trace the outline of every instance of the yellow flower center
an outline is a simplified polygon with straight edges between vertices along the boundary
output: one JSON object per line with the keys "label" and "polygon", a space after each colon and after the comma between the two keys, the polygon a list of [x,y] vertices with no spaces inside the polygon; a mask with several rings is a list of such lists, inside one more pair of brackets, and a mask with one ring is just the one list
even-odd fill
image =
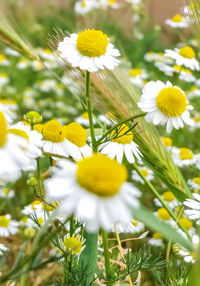
{"label": "yellow flower center", "polygon": [[84,188],[90,192],[95,194],[101,197],[109,197],[113,196],[117,194],[122,184],[126,181],[127,177],[127,171],[124,165],[120,164],[115,160],[113,160],[106,156],[101,154],[94,154],[92,157],[86,158],[77,163],[77,180],[80,185]]}
{"label": "yellow flower center", "polygon": [[179,65],[174,65],[173,68],[179,72],[183,72],[191,74],[192,72],[190,70]]}
{"label": "yellow flower center", "polygon": [[177,87],[168,87],[163,89],[162,89],[157,96],[156,100],[157,106],[160,110],[162,112],[169,117],[175,117],[179,116],[186,110],[187,104],[187,100],[185,94]]}
{"label": "yellow flower center", "polygon": [[192,225],[192,223],[188,218],[184,217],[182,218],[180,218],[179,221],[180,225],[186,229],[187,230],[191,229]]}
{"label": "yellow flower center", "polygon": [[190,149],[186,148],[180,148],[180,155],[179,155],[181,160],[187,160],[192,159],[194,155],[193,154]]}
{"label": "yellow flower center", "polygon": [[193,177],[193,182],[196,184],[200,185],[200,177],[195,177],[194,179]]}
{"label": "yellow flower center", "polygon": [[44,49],[44,52],[47,54],[51,54],[53,52],[49,49]]}
{"label": "yellow flower center", "polygon": [[63,130],[65,138],[71,142],[79,147],[81,147],[85,146],[87,138],[87,130],[83,128],[80,124],[76,122],[73,122],[69,124],[68,125],[63,127]]}
{"label": "yellow flower center", "polygon": [[54,202],[52,202],[51,205],[47,204],[44,204],[43,202],[42,206],[44,210],[53,211],[58,205],[58,203]]}
{"label": "yellow flower center", "polygon": [[120,144],[127,144],[131,143],[131,142],[133,139],[133,135],[131,131],[127,132],[129,129],[129,127],[127,125],[123,124],[122,125],[117,131],[115,130],[112,131],[110,135],[110,137],[120,137],[112,140],[114,142],[116,142]]}
{"label": "yellow flower center", "polygon": [[31,205],[32,210],[36,210],[37,209],[37,205],[38,207],[41,203],[41,201],[37,200],[36,200],[32,202]]}
{"label": "yellow flower center", "polygon": [[5,99],[1,99],[0,102],[5,105],[7,104],[11,105],[15,105],[16,103],[16,101],[12,100]]}
{"label": "yellow flower center", "polygon": [[3,113],[1,111],[0,114],[0,147],[3,147],[5,145],[7,138],[7,126],[5,117]]}
{"label": "yellow flower center", "polygon": [[7,78],[9,76],[5,73],[1,73],[0,76],[4,78]]}
{"label": "yellow flower center", "polygon": [[164,236],[160,233],[157,232],[153,234],[153,238],[157,240],[164,238],[162,237]]}
{"label": "yellow flower center", "polygon": [[8,195],[10,191],[9,188],[4,188],[3,190],[3,194]]}
{"label": "yellow flower center", "polygon": [[0,61],[4,61],[6,57],[4,56],[6,55],[0,54]]}
{"label": "yellow flower center", "polygon": [[194,86],[192,87],[191,87],[190,91],[194,91],[198,90],[198,87]]}
{"label": "yellow flower center", "polygon": [[108,2],[110,5],[114,5],[116,2],[116,0],[108,0]]}
{"label": "yellow flower center", "polygon": [[183,20],[182,19],[181,15],[177,14],[175,15],[174,15],[172,19],[173,21],[174,22],[179,23]]}
{"label": "yellow flower center", "polygon": [[172,145],[172,139],[168,137],[162,137],[162,140],[166,147],[171,147]]}
{"label": "yellow flower center", "polygon": [[142,74],[142,69],[139,68],[136,68],[129,70],[129,74],[128,72],[129,76],[135,77]]}
{"label": "yellow flower center", "polygon": [[80,116],[85,119],[89,119],[89,117],[88,112],[85,112]]}
{"label": "yellow flower center", "polygon": [[141,170],[140,168],[140,173],[141,171],[142,175],[146,177],[148,174],[148,170],[146,168],[142,168]]}
{"label": "yellow flower center", "polygon": [[167,220],[166,221],[170,220],[170,215],[166,209],[165,208],[161,208],[157,210],[158,217],[163,220]]}
{"label": "yellow flower center", "polygon": [[164,193],[163,192],[163,196],[162,194],[164,200],[168,202],[171,202],[175,200],[175,197],[172,192],[168,191]]}
{"label": "yellow flower center", "polygon": [[194,121],[197,123],[200,122],[200,117],[194,117]]}
{"label": "yellow flower center", "polygon": [[195,53],[193,49],[191,47],[187,46],[186,47],[180,48],[179,52],[179,56],[180,55],[185,58],[189,59],[193,59],[195,57]]}
{"label": "yellow flower center", "polygon": [[81,5],[82,7],[86,7],[86,2],[85,1],[81,1]]}
{"label": "yellow flower center", "polygon": [[38,223],[41,225],[44,221],[45,220],[41,217],[39,218],[38,219]]}
{"label": "yellow flower center", "polygon": [[81,252],[82,248],[82,242],[78,239],[80,238],[74,237],[69,237],[71,238],[66,238],[64,241],[64,249],[66,252],[71,251],[73,252],[71,253],[78,254]]}
{"label": "yellow flower center", "polygon": [[109,42],[107,35],[105,34],[101,31],[92,29],[93,30],[88,29],[78,34],[77,43],[77,48],[80,53],[85,56],[92,57],[99,57],[105,54],[106,52],[107,46]]}
{"label": "yellow flower center", "polygon": [[2,215],[0,217],[0,227],[8,227],[10,223],[10,221],[6,216]]}
{"label": "yellow flower center", "polygon": [[43,125],[43,139],[49,141],[53,142],[54,143],[63,142],[65,138],[64,136],[63,129],[60,123],[56,120],[52,120]]}
{"label": "yellow flower center", "polygon": [[38,131],[40,133],[44,132],[43,131],[43,125],[41,124],[35,124],[34,126],[34,130]]}
{"label": "yellow flower center", "polygon": [[23,130],[19,129],[13,129],[15,128],[11,129],[8,129],[8,132],[18,136],[22,137],[28,141],[29,141],[29,137],[27,133]]}
{"label": "yellow flower center", "polygon": [[133,226],[137,226],[138,225],[138,221],[134,219],[132,221]]}

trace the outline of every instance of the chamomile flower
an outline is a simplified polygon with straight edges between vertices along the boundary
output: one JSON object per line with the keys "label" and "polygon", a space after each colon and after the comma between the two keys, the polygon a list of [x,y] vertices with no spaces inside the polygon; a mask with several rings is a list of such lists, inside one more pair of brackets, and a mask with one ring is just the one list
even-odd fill
{"label": "chamomile flower", "polygon": [[65,133],[62,125],[55,119],[48,122],[42,126],[42,132],[43,136],[44,144],[43,148],[44,152],[49,153],[55,155],[53,156],[58,155],[66,157],[70,156],[76,161],[81,159],[81,155],[78,147],[65,138]]}
{"label": "chamomile flower", "polygon": [[128,223],[125,224],[121,223],[117,223],[114,228],[113,226],[112,232],[115,232],[115,227],[117,231],[119,233],[129,233],[133,234],[142,232],[143,230],[144,232],[145,226],[142,222],[141,222],[137,220],[134,219]]}
{"label": "chamomile flower", "polygon": [[195,165],[196,163],[197,158],[192,151],[188,148],[179,148],[173,147],[172,150],[172,157],[175,164],[179,167],[181,167]]}
{"label": "chamomile flower", "polygon": [[9,55],[16,57],[19,57],[20,55],[18,52],[10,48],[6,48],[5,51],[6,54]]}
{"label": "chamomile flower", "polygon": [[115,57],[119,57],[120,55],[119,51],[109,42],[108,36],[101,31],[92,29],[92,30],[88,29],[78,34],[72,33],[69,37],[65,37],[63,42],[60,42],[58,46],[58,51],[61,53],[60,56],[74,67],[78,67],[82,70],[86,70],[90,72],[95,72],[101,69],[107,68],[112,70],[119,64],[119,60]]}
{"label": "chamomile flower", "polygon": [[91,0],[80,0],[75,2],[74,9],[77,14],[84,15],[88,13],[96,8],[97,8],[97,3],[95,1]]}
{"label": "chamomile flower", "polygon": [[108,7],[112,8],[117,9],[120,7],[119,2],[118,4],[117,0],[99,0],[98,3],[98,8],[105,9],[109,8]]}
{"label": "chamomile flower", "polygon": [[165,50],[165,56],[171,58],[175,60],[177,65],[184,66],[191,69],[192,70],[198,70],[200,69],[198,61],[195,58],[196,55],[195,54],[194,50],[190,46],[186,46],[179,49],[176,48],[175,50],[168,50],[170,49]]}
{"label": "chamomile flower", "polygon": [[48,49],[44,49],[39,52],[40,56],[45,60],[52,61],[53,62],[56,58],[54,54],[51,50],[47,48]]}
{"label": "chamomile flower", "polygon": [[[189,218],[185,217],[181,217],[180,219],[179,217],[179,224],[186,230],[187,230],[191,237],[195,234],[195,227],[194,229],[192,221]],[[185,232],[184,234],[183,231],[179,229],[179,230],[183,236],[186,236]]]}
{"label": "chamomile flower", "polygon": [[190,131],[192,131],[196,129],[199,129],[200,127],[200,117],[198,116],[196,116],[192,118],[193,122],[194,122],[194,126],[192,126],[190,127]]}
{"label": "chamomile flower", "polygon": [[163,71],[167,76],[175,76],[173,75],[177,74],[179,75],[179,79],[188,82],[192,82],[196,81],[196,79],[194,75],[192,74],[191,70],[178,65],[171,66],[164,64],[159,64],[161,65],[157,66],[159,70]]}
{"label": "chamomile flower", "polygon": [[14,191],[12,190],[7,187],[4,187],[6,186],[0,184],[0,198],[5,198],[10,199],[14,197]]}
{"label": "chamomile flower", "polygon": [[171,138],[167,137],[162,137],[162,140],[164,144],[167,148],[167,149],[171,149],[172,145],[172,143],[173,143]]}
{"label": "chamomile flower", "polygon": [[[191,252],[184,248],[178,245],[174,245],[173,248],[173,250],[177,256],[182,256],[185,262],[188,263],[195,263],[195,260],[196,256],[195,252]],[[195,250],[197,250],[199,246],[199,236],[197,235],[193,235],[192,238],[192,242]]]}
{"label": "chamomile flower", "polygon": [[188,99],[192,99],[198,97],[200,97],[200,88],[196,86],[192,86],[188,93]]}
{"label": "chamomile flower", "polygon": [[195,220],[196,220],[198,225],[200,224],[200,195],[196,193],[193,193],[193,198],[195,199],[186,199],[186,202],[185,200],[184,205],[188,208],[185,210],[185,214],[190,218],[188,219]]}
{"label": "chamomile flower", "polygon": [[[78,147],[77,150],[77,156],[81,158],[83,154],[84,158],[85,157],[92,155],[92,150],[90,146],[86,143],[87,139],[87,130],[83,128],[80,124],[76,122],[73,122],[63,127],[64,137],[65,135],[66,140],[67,140],[73,144]],[[70,152],[69,154],[71,155]]]}
{"label": "chamomile flower", "polygon": [[30,67],[31,64],[30,61],[25,58],[21,58],[17,64],[16,65],[17,68],[21,70],[24,70]]}
{"label": "chamomile flower", "polygon": [[160,247],[164,247],[163,235],[160,233],[157,232],[153,234],[152,238],[148,240],[148,243],[153,246]]}
{"label": "chamomile flower", "polygon": [[160,81],[151,81],[146,84],[142,91],[143,92],[138,105],[144,112],[148,112],[145,118],[148,122],[151,122],[156,125],[161,124],[167,124],[166,128],[167,132],[171,132],[173,128],[178,129],[184,127],[184,122],[189,125],[193,125],[193,121],[190,118],[189,110],[193,109],[189,104],[186,96],[183,90],[182,90],[177,86],[173,86],[169,81],[165,84]]}
{"label": "chamomile flower", "polygon": [[7,57],[3,54],[0,54],[0,66],[8,66],[10,63],[8,59],[5,58]]}
{"label": "chamomile flower", "polygon": [[169,213],[165,208],[162,207],[158,209],[155,213],[156,216],[161,220],[165,221],[165,222],[170,224],[172,225],[176,224],[175,223],[171,217]]}
{"label": "chamomile flower", "polygon": [[0,112],[3,112],[4,115],[8,124],[11,124],[16,117],[16,114],[17,106],[15,102],[4,100],[0,100]]}
{"label": "chamomile flower", "polygon": [[[83,113],[75,119],[75,121],[84,126],[89,126],[89,119],[88,112],[85,112]],[[93,119],[93,123],[95,124],[96,122],[94,118]]]}
{"label": "chamomile flower", "polygon": [[32,166],[32,158],[26,154],[26,150],[28,147],[29,142],[28,141],[28,136],[26,132],[22,130],[8,129],[6,121],[4,114],[0,111],[0,131],[1,129],[0,136],[0,161],[5,163],[0,165],[0,179],[6,182],[8,181],[17,180],[20,176],[22,170],[29,170]]}
{"label": "chamomile flower", "polygon": [[80,255],[83,250],[85,247],[84,242],[85,244],[85,239],[83,238],[78,234],[74,235],[70,237],[70,234],[68,234],[64,236],[64,238],[61,243],[61,248],[62,248],[64,252],[71,253],[73,255]]}
{"label": "chamomile flower", "polygon": [[[139,169],[142,174],[148,181],[152,181],[154,179],[154,175],[152,171],[153,170],[148,169],[150,168],[144,167],[139,167]],[[140,184],[144,184],[144,181],[143,180],[134,169],[131,173],[131,177],[133,181],[136,181],[142,183]]]}
{"label": "chamomile flower", "polygon": [[165,23],[173,28],[186,28],[190,25],[189,24],[186,18],[183,17],[179,14],[177,14],[173,16],[172,19],[167,19]]}
{"label": "chamomile flower", "polygon": [[16,221],[11,219],[11,215],[9,214],[5,214],[7,215],[1,215],[0,218],[0,237],[8,237],[9,235],[13,235],[17,233],[18,229],[18,227],[19,223]]}
{"label": "chamomile flower", "polygon": [[194,177],[196,178],[190,179],[189,178],[188,183],[193,189],[200,190],[200,177]]}
{"label": "chamomile flower", "polygon": [[0,73],[0,87],[1,87],[9,83],[9,79],[7,74],[5,73]]}
{"label": "chamomile flower", "polygon": [[131,83],[137,86],[142,87],[144,86],[144,80],[147,79],[148,76],[145,70],[140,68],[134,68],[130,70],[128,71],[130,72],[128,72]]}
{"label": "chamomile flower", "polygon": [[138,161],[142,156],[141,152],[139,150],[138,146],[135,142],[131,141],[133,140],[133,135],[131,131],[127,131],[130,129],[127,125],[123,124],[117,131],[117,133],[115,130],[111,132],[110,136],[110,140],[112,140],[107,143],[104,143],[99,146],[99,149],[101,153],[106,155],[110,157],[112,159],[116,158],[116,160],[120,163],[122,163],[123,158],[124,154],[129,163],[134,163],[137,157]]}
{"label": "chamomile flower", "polygon": [[[127,171],[124,165],[119,164],[116,160],[113,160],[106,156],[101,154],[95,154],[92,156],[84,159],[75,164],[66,160],[62,160],[58,161],[58,167],[52,169],[53,173],[53,176],[45,181],[46,195],[48,200],[53,201],[61,201],[57,209],[58,213],[68,217],[73,214],[80,222],[85,223],[86,230],[93,233],[101,227],[109,232],[114,224],[118,222],[127,223],[131,221],[134,208],[137,208],[139,204],[138,197],[140,193],[138,189],[129,183],[126,182],[127,176]],[[57,191],[55,193],[55,187]]]}
{"label": "chamomile flower", "polygon": [[[172,209],[176,208],[178,206],[178,202],[176,198],[171,191],[167,191],[163,193],[162,196],[163,201]],[[158,207],[162,207],[162,206],[160,202],[156,197],[154,200],[156,206]]]}

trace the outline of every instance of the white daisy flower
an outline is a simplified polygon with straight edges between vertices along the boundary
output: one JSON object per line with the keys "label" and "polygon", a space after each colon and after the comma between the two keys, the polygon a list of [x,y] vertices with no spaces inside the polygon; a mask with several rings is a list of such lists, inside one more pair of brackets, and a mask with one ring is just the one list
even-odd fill
{"label": "white daisy flower", "polygon": [[18,52],[10,48],[6,48],[5,51],[6,54],[9,55],[17,57],[21,56],[20,55]]}
{"label": "white daisy flower", "polygon": [[17,68],[23,70],[29,68],[31,64],[30,61],[25,58],[21,58],[17,64],[16,65]]}
{"label": "white daisy flower", "polygon": [[196,220],[198,225],[200,224],[200,195],[196,193],[193,193],[193,195],[194,199],[186,199],[186,202],[185,200],[184,204],[188,209],[185,210],[185,214],[190,218],[188,219],[195,220]]}
{"label": "white daisy flower", "polygon": [[54,53],[49,49],[42,49],[39,53],[40,56],[45,60],[52,61],[52,62],[56,60],[56,57]]}
{"label": "white daisy flower", "polygon": [[18,227],[19,223],[17,221],[13,220],[11,220],[11,215],[9,214],[5,214],[7,215],[1,215],[0,218],[0,237],[8,237],[10,235],[15,235],[17,233],[18,229]]}
{"label": "white daisy flower", "polygon": [[[191,237],[194,235],[195,235],[196,231],[194,227],[193,226],[192,221],[186,217],[181,217],[179,220],[179,224],[185,229],[186,229]],[[183,236],[187,237],[185,233],[182,230],[178,229],[178,230]]]}
{"label": "white daisy flower", "polygon": [[186,18],[183,17],[179,14],[177,14],[173,16],[172,19],[167,19],[165,23],[173,28],[187,28],[189,25],[189,23]]}
{"label": "white daisy flower", "polygon": [[[58,213],[63,214],[66,218],[74,214],[80,222],[84,223],[88,232],[95,232],[100,228],[110,231],[114,224],[118,222],[127,223],[131,221],[134,208],[138,207],[139,203],[138,199],[137,199],[140,194],[139,190],[129,183],[126,182],[127,176],[127,171],[124,165],[119,164],[116,160],[113,160],[101,154],[95,154],[91,157],[85,158],[76,164],[65,160],[58,161],[58,168],[53,167],[53,176],[45,181],[46,195],[48,200],[53,201],[61,201],[57,209]],[[55,193],[55,187],[57,191]]]}
{"label": "white daisy flower", "polygon": [[102,143],[99,147],[100,152],[108,156],[112,159],[116,158],[116,160],[120,163],[122,163],[123,158],[124,154],[129,163],[134,163],[137,157],[138,160],[139,159],[143,156],[142,155],[137,144],[131,140],[133,140],[133,135],[131,131],[127,132],[129,129],[128,125],[122,124],[122,125],[117,131],[115,130],[111,132],[110,137],[110,141],[106,143]]}
{"label": "white daisy flower", "polygon": [[0,161],[5,163],[0,165],[0,179],[6,182],[8,181],[17,180],[20,176],[22,170],[27,170],[32,168],[32,159],[25,152],[28,147],[29,142],[28,141],[28,136],[26,132],[22,130],[18,130],[8,129],[7,126],[4,114],[0,111],[0,131],[1,129],[0,137]]}
{"label": "white daisy flower", "polygon": [[200,97],[200,88],[196,86],[192,86],[188,93],[188,99],[192,99],[198,97]]}
{"label": "white daisy flower", "polygon": [[15,118],[16,120],[16,114],[17,106],[16,102],[12,101],[10,101],[2,99],[1,101],[0,99],[0,112],[3,112],[4,115],[8,124],[11,124],[12,123]]}
{"label": "white daisy flower", "polygon": [[167,137],[162,137],[162,141],[166,147],[167,149],[171,150],[172,144],[173,143],[171,138]]}
{"label": "white daisy flower", "polygon": [[174,220],[172,219],[168,211],[163,207],[162,207],[158,209],[156,209],[158,210],[154,213],[156,217],[157,217],[161,220],[165,221],[165,222],[170,224],[173,225],[175,224]]}
{"label": "white daisy flower", "polygon": [[9,79],[7,74],[5,73],[0,73],[0,88],[5,85],[9,83]]}
{"label": "white daisy flower", "polygon": [[[88,112],[85,112],[83,113],[75,119],[75,121],[82,125],[87,126],[89,126],[89,119]],[[93,119],[93,124],[96,124],[96,122],[94,118]]]}
{"label": "white daisy flower", "polygon": [[86,70],[90,72],[95,72],[101,69],[107,68],[113,70],[120,62],[115,58],[120,56],[119,52],[110,42],[109,44],[109,39],[106,34],[101,31],[96,30],[92,29],[92,30],[88,29],[78,34],[73,33],[69,37],[65,37],[63,42],[59,42],[58,49],[61,53],[60,56],[74,67],[78,67],[82,70]]}
{"label": "white daisy flower", "polygon": [[109,8],[108,7],[112,8],[117,9],[120,7],[119,2],[118,4],[116,0],[99,0],[97,1],[98,5],[98,8],[105,9]]}
{"label": "white daisy flower", "polygon": [[4,244],[0,243],[0,256],[4,255],[4,251],[5,252],[9,251],[9,247],[8,249]]}
{"label": "white daisy flower", "polygon": [[151,51],[147,53],[146,53],[144,57],[145,60],[149,62],[154,61],[160,64],[160,63],[165,64],[173,64],[173,60],[167,57],[165,57],[163,52],[157,53],[156,53],[152,51]]}
{"label": "white daisy flower", "polygon": [[65,133],[63,128],[60,123],[56,120],[51,120],[45,124],[41,127],[42,129],[41,131],[43,135],[44,144],[43,147],[44,152],[49,153],[54,155],[58,155],[66,157],[70,156],[76,161],[80,160],[82,157],[78,146],[75,145],[65,138]]}
{"label": "white daisy flower", "polygon": [[10,189],[7,187],[6,187],[0,183],[0,198],[5,198],[9,199],[13,198],[15,193],[14,192],[14,191]]}
{"label": "white daisy flower", "polygon": [[66,252],[71,253],[73,255],[80,255],[81,253],[85,247],[84,242],[85,244],[85,239],[81,237],[82,236],[78,234],[74,234],[71,238],[69,232],[68,234],[64,236],[63,240],[60,240],[61,247],[65,253]]}
{"label": "white daisy flower", "polygon": [[196,164],[197,158],[189,148],[179,148],[173,147],[172,150],[172,158],[175,164],[179,167],[189,166],[194,165]]}
{"label": "white daisy flower", "polygon": [[123,223],[118,223],[112,228],[112,232],[115,232],[115,226],[116,228],[118,233],[129,233],[133,234],[142,232],[143,230],[144,232],[145,226],[142,222],[141,222],[137,220],[134,219],[130,222],[125,224]]}
{"label": "white daisy flower", "polygon": [[[139,169],[142,174],[148,181],[152,181],[154,178],[154,176],[153,171],[148,168],[144,167],[139,167]],[[138,174],[135,170],[132,170],[131,175],[132,180],[138,182],[142,183],[140,184],[145,184],[143,180]]]}
{"label": "white daisy flower", "polygon": [[188,183],[193,189],[200,190],[200,177],[194,177],[196,178],[190,179],[189,178]]}
{"label": "white daisy flower", "polygon": [[[195,260],[196,256],[195,252],[190,252],[187,250],[183,248],[178,245],[175,245],[173,248],[174,252],[178,255],[183,257],[185,262],[188,263],[195,263]],[[192,242],[195,250],[197,250],[199,246],[199,236],[197,235],[193,235],[192,238]]]}
{"label": "white daisy flower", "polygon": [[199,63],[195,58],[195,53],[193,49],[189,46],[185,46],[185,47],[178,49],[177,48],[174,50],[168,50],[170,49],[165,50],[165,56],[171,58],[175,60],[177,65],[184,66],[191,69],[192,70],[200,70]]}
{"label": "white daisy flower", "polygon": [[32,70],[39,71],[40,71],[44,69],[44,67],[41,61],[37,60],[33,60],[35,61],[31,61],[30,66],[34,69]]}
{"label": "white daisy flower", "polygon": [[173,86],[169,81],[165,84],[160,81],[151,81],[146,84],[142,91],[142,95],[138,104],[138,105],[144,112],[148,112],[145,118],[148,122],[151,122],[156,125],[163,124],[167,123],[166,130],[167,128],[167,132],[171,132],[173,128],[178,129],[184,127],[184,122],[189,125],[193,125],[193,121],[190,118],[189,110],[193,108],[188,102],[187,98],[184,92],[177,86]]}
{"label": "white daisy flower", "polygon": [[88,13],[98,7],[96,2],[92,0],[80,0],[75,2],[74,9],[77,14],[84,15]]}
{"label": "white daisy flower", "polygon": [[192,74],[191,70],[188,69],[178,65],[171,66],[164,64],[159,64],[161,65],[157,66],[159,70],[160,70],[166,74],[168,76],[175,76],[173,75],[178,74],[180,80],[182,80],[188,82],[192,82],[196,81],[196,79],[194,75]]}
{"label": "white daisy flower", "polygon": [[128,71],[130,72],[128,72],[131,83],[137,86],[142,87],[144,86],[144,80],[147,79],[148,76],[145,70],[140,68],[134,68],[130,70]]}
{"label": "white daisy flower", "polygon": [[194,126],[191,126],[190,129],[189,127],[190,131],[193,131],[200,128],[200,117],[198,116],[196,116],[193,118],[192,119],[194,123]]}
{"label": "white daisy flower", "polygon": [[6,56],[4,54],[0,54],[0,66],[7,66],[11,63],[10,62],[7,58],[6,60]]}
{"label": "white daisy flower", "polygon": [[[171,191],[166,191],[168,192],[164,192],[162,195],[162,198],[168,206],[172,209],[176,208],[178,206],[178,202],[176,198]],[[154,200],[156,206],[158,207],[162,207],[162,205],[158,199],[156,197]]]}
{"label": "white daisy flower", "polygon": [[164,247],[163,235],[161,233],[155,232],[157,233],[154,233],[152,238],[148,240],[148,243],[153,246],[160,247]]}
{"label": "white daisy flower", "polygon": [[[86,143],[87,139],[87,130],[83,128],[80,124],[76,122],[73,122],[63,127],[64,137],[65,135],[66,140],[78,147],[79,151],[79,155],[78,155],[80,158],[85,157],[91,156],[92,154],[92,148]],[[72,156],[74,154],[70,154],[70,152],[68,153]]]}

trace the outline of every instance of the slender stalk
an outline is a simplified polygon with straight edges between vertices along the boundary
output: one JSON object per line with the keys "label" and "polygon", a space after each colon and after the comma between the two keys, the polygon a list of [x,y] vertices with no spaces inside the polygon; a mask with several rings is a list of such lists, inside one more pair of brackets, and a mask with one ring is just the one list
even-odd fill
{"label": "slender stalk", "polygon": [[[120,239],[119,234],[118,234],[116,226],[114,226],[115,228],[115,232],[118,244],[119,250],[123,260],[124,260],[125,263],[125,258],[123,253]],[[130,285],[133,286],[133,285],[130,274],[128,276],[128,280]]]}
{"label": "slender stalk", "polygon": [[143,180],[153,193],[157,198],[162,205],[168,212],[174,221],[178,223],[177,224],[181,230],[185,233],[190,240],[191,240],[191,238],[187,231],[179,222],[174,214],[167,204],[164,201],[158,192],[154,187],[143,175],[140,171],[138,167],[135,163],[133,163],[133,167],[138,174]]}
{"label": "slender stalk", "polygon": [[86,84],[85,88],[86,104],[88,113],[90,129],[92,144],[92,146],[93,152],[97,152],[96,142],[94,128],[93,120],[92,107],[91,102],[89,89],[90,83],[90,72],[86,71]]}
{"label": "slender stalk", "polygon": [[106,275],[106,284],[107,286],[111,286],[114,284],[110,282],[109,283],[111,272],[110,261],[109,257],[109,253],[108,240],[106,231],[102,229],[101,233],[103,242],[104,252],[105,265]]}
{"label": "slender stalk", "polygon": [[39,191],[41,197],[43,194],[42,190],[42,186],[40,174],[40,161],[39,160],[41,159],[37,158],[37,176]]}

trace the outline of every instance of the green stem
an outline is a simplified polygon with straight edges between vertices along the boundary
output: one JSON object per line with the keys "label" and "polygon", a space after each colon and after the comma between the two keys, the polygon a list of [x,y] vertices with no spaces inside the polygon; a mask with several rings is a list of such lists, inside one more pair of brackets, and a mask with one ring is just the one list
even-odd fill
{"label": "green stem", "polygon": [[135,164],[137,163],[133,163],[133,167],[138,174],[143,180],[153,193],[157,198],[162,205],[168,212],[174,221],[177,222],[177,223],[179,227],[187,236],[191,241],[191,238],[187,231],[187,230],[184,229],[184,228],[179,222],[174,214],[169,207],[164,201],[160,195],[154,187],[145,177],[140,171],[137,165]]}
{"label": "green stem", "polygon": [[90,233],[86,232],[84,233],[85,243],[85,248],[81,254],[79,263],[82,268],[84,274],[84,278],[81,284],[81,286],[86,286],[91,285],[94,279],[94,274],[97,268],[97,251],[98,237],[98,233]]}
{"label": "green stem", "polygon": [[106,231],[105,231],[102,229],[101,233],[103,242],[104,252],[105,265],[106,275],[106,284],[107,286],[111,286],[113,285],[110,281],[109,283],[111,273],[110,262],[109,255],[108,240]]}
{"label": "green stem", "polygon": [[40,161],[39,160],[41,159],[37,158],[37,176],[39,191],[41,197],[43,195],[42,190],[42,186],[40,174]]}
{"label": "green stem", "polygon": [[85,88],[86,104],[88,113],[90,129],[92,144],[92,146],[93,152],[97,152],[96,142],[95,135],[93,120],[92,107],[91,103],[89,87],[90,87],[90,72],[86,71],[86,83]]}

